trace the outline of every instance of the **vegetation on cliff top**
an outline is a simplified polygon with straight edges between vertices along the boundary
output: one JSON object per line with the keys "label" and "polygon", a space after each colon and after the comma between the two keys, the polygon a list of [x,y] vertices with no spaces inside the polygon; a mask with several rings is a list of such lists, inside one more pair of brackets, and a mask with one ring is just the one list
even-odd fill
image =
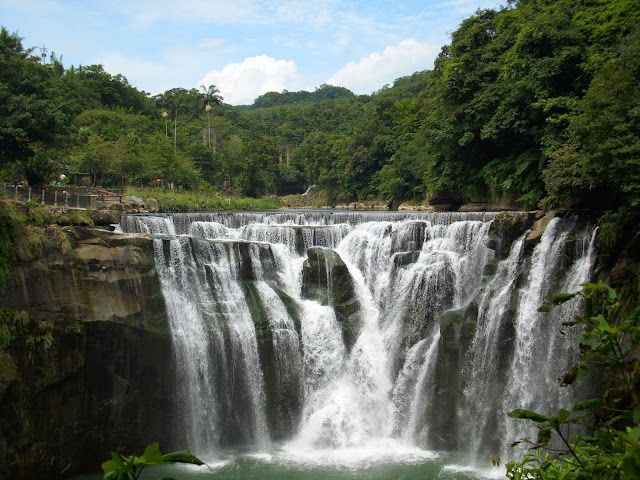
{"label": "vegetation on cliff top", "polygon": [[216,191],[254,197],[270,194],[301,193],[309,184],[327,192],[330,204],[386,198],[456,204],[471,200],[501,200],[520,207],[586,206],[624,213],[618,220],[634,221],[640,197],[640,115],[640,6],[632,0],[519,0],[499,10],[483,10],[463,21],[441,52],[432,71],[416,72],[373,94],[357,96],[343,88],[323,85],[314,92],[269,92],[247,107],[232,107],[221,102],[219,96],[193,89],[174,88],[152,98],[130,85],[122,75],[110,75],[99,65],[65,68],[54,55],[50,65],[41,65],[16,35],[3,28],[0,38],[0,177],[9,183],[22,176],[32,183],[48,182],[63,172],[79,183],[104,185],[175,186],[191,189],[207,184]]}
{"label": "vegetation on cliff top", "polygon": [[2,293],[9,276],[12,264],[17,261],[30,261],[41,257],[48,248],[53,247],[65,252],[71,249],[76,236],[74,227],[79,225],[92,226],[93,222],[87,211],[83,210],[72,210],[53,215],[51,211],[32,202],[21,205],[0,198],[0,293]]}
{"label": "vegetation on cliff top", "polygon": [[279,208],[280,203],[276,197],[262,198],[240,197],[229,195],[222,195],[206,190],[179,191],[154,188],[144,188],[128,187],[124,192],[128,195],[141,197],[146,199],[153,198],[158,201],[161,212],[225,211],[268,210]]}

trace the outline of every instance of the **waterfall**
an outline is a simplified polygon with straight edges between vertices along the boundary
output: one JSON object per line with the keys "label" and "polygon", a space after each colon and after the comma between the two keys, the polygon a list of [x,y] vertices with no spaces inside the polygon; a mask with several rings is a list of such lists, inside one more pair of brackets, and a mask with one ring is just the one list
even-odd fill
{"label": "waterfall", "polygon": [[251,445],[259,449],[273,448],[274,441],[285,450],[324,452],[351,448],[388,449],[412,448],[461,451],[471,458],[511,454],[506,445],[529,434],[526,423],[510,420],[505,414],[516,407],[551,412],[578,397],[580,392],[558,386],[554,380],[576,359],[575,337],[559,334],[560,325],[581,308],[577,301],[544,314],[536,311],[550,292],[574,291],[589,278],[593,264],[595,231],[575,217],[553,218],[538,241],[529,239],[527,232],[501,240],[507,247],[498,257],[493,249],[500,219],[493,213],[294,212],[185,214],[123,217],[121,230],[151,235],[173,342],[173,360],[176,382],[177,434],[195,453],[210,453],[229,445]]}
{"label": "waterfall", "polygon": [[[501,407],[503,421],[500,426],[501,438],[518,439],[531,436],[531,427],[525,422],[508,419],[505,414],[514,409],[523,408],[551,415],[561,406],[568,406],[572,396],[570,390],[561,388],[555,380],[568,370],[571,356],[575,354],[576,337],[560,335],[561,324],[575,315],[579,305],[574,303],[546,314],[538,312],[546,296],[552,292],[554,287],[560,291],[575,290],[588,279],[591,261],[590,249],[567,252],[567,240],[570,234],[575,234],[575,219],[554,218],[546,229],[532,255],[527,277],[521,291],[514,321],[515,339],[510,363],[505,373],[506,384]],[[504,459],[512,455],[505,441],[501,447],[501,454]]]}
{"label": "waterfall", "polygon": [[512,297],[520,271],[519,267],[524,248],[526,232],[513,243],[508,257],[500,262],[494,276],[488,283],[481,295],[478,312],[476,330],[465,367],[467,374],[461,403],[458,413],[459,420],[468,443],[465,450],[473,458],[479,458],[481,453],[488,453],[495,449],[499,439],[494,432],[504,413],[497,403],[501,398],[494,393],[504,388],[504,371],[503,364],[509,353],[508,341],[511,336]]}

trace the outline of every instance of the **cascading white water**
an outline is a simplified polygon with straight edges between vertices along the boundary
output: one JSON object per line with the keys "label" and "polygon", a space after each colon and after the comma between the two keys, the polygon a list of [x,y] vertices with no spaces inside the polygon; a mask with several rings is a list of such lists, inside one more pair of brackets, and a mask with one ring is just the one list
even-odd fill
{"label": "cascading white water", "polygon": [[393,392],[394,416],[394,423],[397,433],[404,439],[410,441],[417,440],[423,443],[427,443],[429,423],[427,416],[432,412],[430,401],[433,396],[433,376],[435,372],[434,365],[437,352],[437,346],[441,336],[439,330],[429,338],[421,340],[414,345],[409,351],[404,365],[397,379]]}
{"label": "cascading white water", "polygon": [[[178,393],[180,406],[182,413],[179,429],[185,433],[188,443],[198,450],[209,445],[218,445],[219,437],[219,413],[215,405],[211,405],[209,400],[216,397],[217,379],[219,375],[211,375],[213,362],[208,352],[212,343],[223,352],[226,347],[217,332],[216,324],[205,321],[206,310],[201,309],[197,296],[189,286],[188,270],[191,266],[183,253],[183,247],[188,248],[188,243],[177,239],[167,241],[169,248],[168,259],[165,256],[163,240],[154,240],[156,264],[161,282],[174,343],[175,364],[181,366],[183,370],[189,372],[189,380]],[[182,322],[182,318],[188,318],[190,322]],[[200,281],[194,288],[201,289]],[[224,376],[226,372],[219,372]]]}
{"label": "cascading white water", "polygon": [[[560,378],[575,360],[577,354],[575,335],[560,335],[563,321],[567,321],[577,314],[580,306],[579,302],[573,302],[548,313],[542,313],[537,310],[552,291],[576,291],[581,283],[588,281],[593,259],[593,247],[596,234],[575,231],[576,218],[563,219],[554,218],[547,227],[540,241],[533,251],[525,283],[522,287],[514,321],[515,339],[511,360],[505,373],[506,383],[504,392],[501,398],[499,438],[503,439],[499,452],[502,458],[512,458],[514,454],[509,447],[512,441],[532,436],[530,423],[509,419],[506,414],[515,408],[522,408],[546,414],[553,414],[561,407],[569,407],[574,394],[569,388],[562,389],[555,379]],[[567,251],[567,239],[571,234],[576,235],[579,248],[572,252]]]}
{"label": "cascading white water", "polygon": [[496,403],[500,399],[494,392],[502,390],[504,383],[501,373],[501,363],[506,355],[505,337],[509,337],[509,327],[511,320],[508,314],[512,305],[512,297],[520,271],[519,268],[524,248],[526,232],[512,244],[508,257],[499,263],[496,273],[483,290],[478,306],[477,326],[466,364],[466,379],[458,414],[462,432],[468,443],[465,449],[471,458],[479,458],[482,452],[491,452],[496,443],[495,429],[503,412]]}
{"label": "cascading white water", "polygon": [[[217,449],[220,444],[250,443],[264,448],[273,438],[286,442],[284,450],[317,451],[330,449],[419,447],[462,450],[473,456],[501,450],[501,438],[510,443],[525,432],[505,418],[510,408],[549,408],[570,398],[548,379],[548,368],[564,368],[570,360],[569,339],[555,340],[558,322],[575,312],[575,305],[556,312],[546,324],[536,310],[550,289],[573,290],[588,278],[593,259],[593,231],[576,229],[576,219],[554,219],[527,260],[524,234],[513,242],[506,258],[495,260],[488,236],[495,214],[294,212],[270,214],[190,214],[160,217],[128,216],[123,219],[122,230],[156,235],[156,260],[173,337],[182,426],[188,447],[199,453]],[[576,239],[574,252],[566,249],[569,238]]]}

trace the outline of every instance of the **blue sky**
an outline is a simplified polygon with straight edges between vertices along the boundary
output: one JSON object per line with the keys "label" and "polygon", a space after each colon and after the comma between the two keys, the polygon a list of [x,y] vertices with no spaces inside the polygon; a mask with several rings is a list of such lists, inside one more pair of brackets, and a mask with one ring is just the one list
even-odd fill
{"label": "blue sky", "polygon": [[174,87],[192,88],[204,84],[215,84],[220,89],[226,103],[236,105],[252,103],[257,96],[269,91],[313,90],[324,83],[346,87],[358,94],[370,94],[399,77],[418,71],[432,68],[434,59],[462,20],[479,8],[497,8],[507,0],[398,0],[394,1],[288,0],[111,0],[0,0],[0,24],[23,37],[23,46],[44,46],[63,60],[64,67],[101,63],[110,74],[122,73],[136,88],[155,94]]}

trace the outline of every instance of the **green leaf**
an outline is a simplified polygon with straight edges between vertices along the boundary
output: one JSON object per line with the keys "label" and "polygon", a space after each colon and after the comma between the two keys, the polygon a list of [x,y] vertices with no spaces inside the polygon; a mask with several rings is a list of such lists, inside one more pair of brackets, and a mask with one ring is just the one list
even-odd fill
{"label": "green leaf", "polygon": [[546,427],[539,430],[537,440],[538,445],[542,446],[546,446],[550,440],[551,438],[551,432],[552,434],[551,428],[547,427]]}
{"label": "green leaf", "polygon": [[640,478],[640,448],[636,447],[627,452],[627,453],[624,457],[622,463],[622,470],[631,478]]}
{"label": "green leaf", "polygon": [[639,404],[637,405],[636,405],[633,411],[633,420],[636,424],[640,424],[640,404]]}
{"label": "green leaf", "polygon": [[118,465],[115,461],[111,460],[109,460],[101,464],[103,472],[106,474],[113,472],[118,469],[120,465]]}
{"label": "green leaf", "polygon": [[568,301],[572,299],[580,293],[576,292],[574,293],[567,293],[555,294],[551,295],[551,301],[553,305],[559,305]]}
{"label": "green leaf", "polygon": [[616,300],[617,298],[617,294],[615,290],[607,284],[602,285],[606,289],[607,294],[606,298],[608,302],[612,302]]}
{"label": "green leaf", "polygon": [[561,409],[557,414],[549,418],[549,422],[553,429],[559,430],[564,421],[570,416],[571,412],[565,409]]}
{"label": "green leaf", "polygon": [[146,463],[150,465],[162,463],[163,461],[162,455],[159,448],[159,444],[157,442],[147,446],[144,452],[143,456],[146,460]]}
{"label": "green leaf", "polygon": [[508,416],[512,418],[525,419],[531,420],[537,423],[547,422],[549,418],[543,415],[528,410],[522,409],[517,409],[508,413]]}
{"label": "green leaf", "polygon": [[199,459],[187,450],[178,451],[169,453],[162,456],[162,460],[166,463],[185,463],[199,465],[205,464]]}
{"label": "green leaf", "polygon": [[119,466],[124,464],[124,458],[120,455],[114,452],[111,452],[111,456],[112,460],[113,461]]}

